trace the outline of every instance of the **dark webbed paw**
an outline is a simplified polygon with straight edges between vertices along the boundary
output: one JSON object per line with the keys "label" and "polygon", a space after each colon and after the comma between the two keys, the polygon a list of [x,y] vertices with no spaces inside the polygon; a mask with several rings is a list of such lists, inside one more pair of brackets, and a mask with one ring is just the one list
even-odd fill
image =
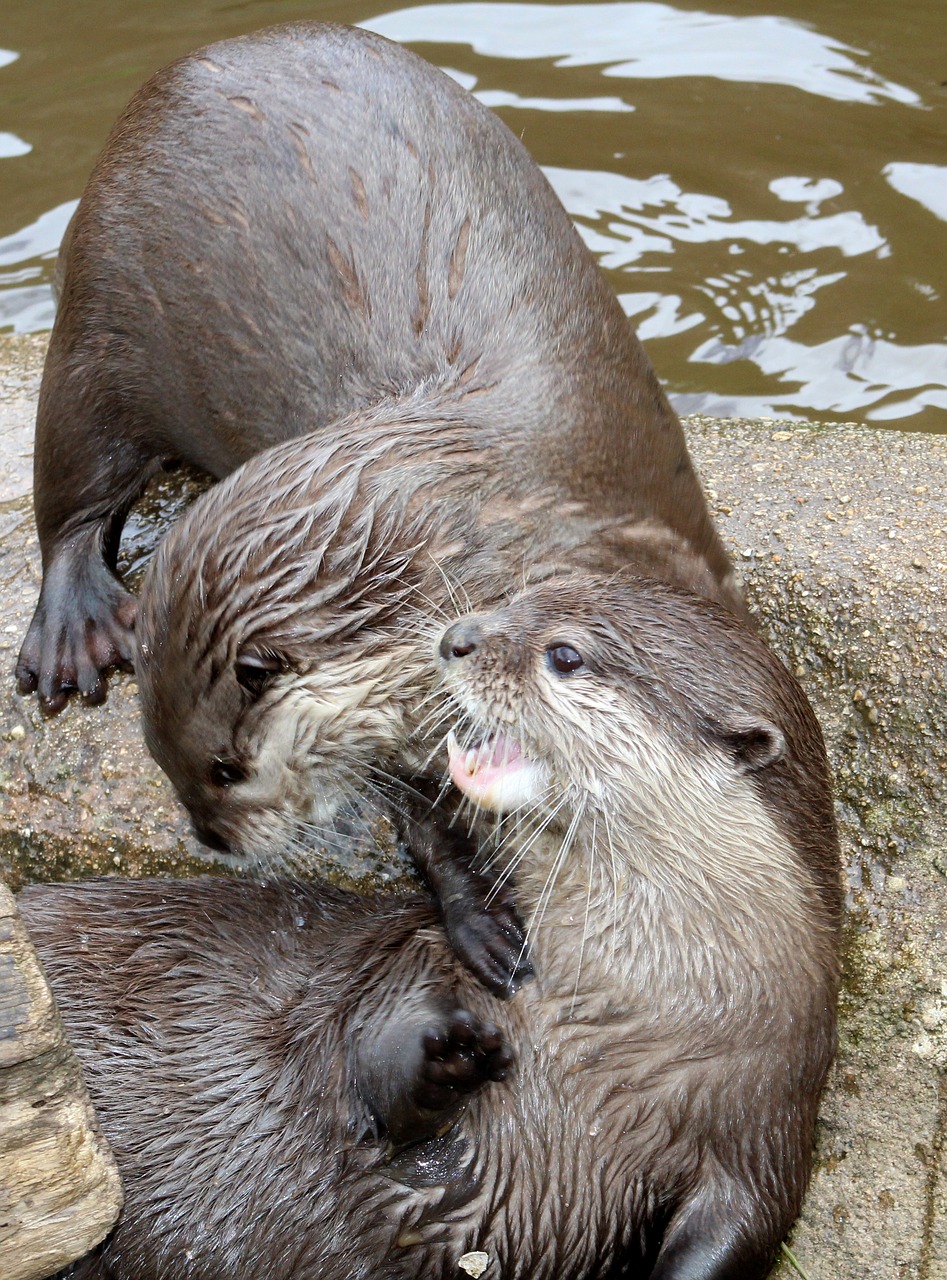
{"label": "dark webbed paw", "polygon": [[19,691],[24,694],[38,693],[41,707],[49,715],[63,710],[71,693],[78,692],[89,705],[103,702],[107,692],[106,672],[113,668],[133,669],[135,600],[104,566],[83,565],[72,574],[70,563],[55,563],[46,571],[40,600],[23,644],[15,671]]}
{"label": "dark webbed paw", "polygon": [[511,998],[534,973],[528,952],[525,930],[512,903],[498,896],[488,901],[490,886],[484,878],[471,873],[471,891],[468,897],[458,902],[441,902],[445,931],[452,948],[465,965],[492,994],[502,999]]}
{"label": "dark webbed paw", "polygon": [[426,780],[413,779],[397,821],[406,844],[436,897],[450,946],[464,965],[491,993],[500,998],[511,998],[534,972],[528,953],[525,931],[509,892],[504,889],[494,891],[492,880],[474,868],[477,851],[474,841],[451,823],[452,811],[446,802],[434,803],[416,788],[434,789]]}
{"label": "dark webbed paw", "polygon": [[415,1095],[416,1105],[430,1111],[445,1111],[488,1082],[504,1080],[513,1064],[513,1054],[498,1028],[490,1022],[482,1022],[466,1010],[456,1009],[447,1015],[441,1025],[427,1027],[422,1032],[423,1055]]}

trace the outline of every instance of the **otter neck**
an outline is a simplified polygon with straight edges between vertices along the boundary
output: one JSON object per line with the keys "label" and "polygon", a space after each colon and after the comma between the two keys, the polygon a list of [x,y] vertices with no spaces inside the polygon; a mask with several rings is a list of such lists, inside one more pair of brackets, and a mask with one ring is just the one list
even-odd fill
{"label": "otter neck", "polygon": [[[758,813],[758,829],[750,836],[741,822],[719,823],[713,850],[695,834],[670,827],[648,830],[630,813],[604,813],[590,805],[559,832],[547,831],[535,837],[516,875],[518,909],[525,920],[543,995],[574,1010],[577,998],[592,1019],[599,1005],[613,1013],[617,1005],[640,1002],[642,994],[666,1015],[698,1005],[708,1018],[724,1016],[739,1002],[782,1016],[792,1007],[786,988],[807,992],[822,973],[819,920],[815,920],[799,884],[803,873],[770,820]],[[768,989],[762,971],[782,975],[778,1001]]]}

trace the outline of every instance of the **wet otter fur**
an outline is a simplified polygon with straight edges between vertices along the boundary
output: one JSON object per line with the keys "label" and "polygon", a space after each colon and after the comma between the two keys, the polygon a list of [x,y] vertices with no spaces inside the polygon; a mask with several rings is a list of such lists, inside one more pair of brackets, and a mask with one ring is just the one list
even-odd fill
{"label": "wet otter fur", "polygon": [[109,881],[28,889],[20,900],[125,1179],[127,1208],[112,1238],[72,1273],[85,1279],[340,1280],[366,1276],[455,1278],[464,1253],[482,1250],[502,1280],[757,1280],[766,1274],[806,1189],[817,1104],[834,1048],[840,890],[830,788],[819,729],[800,689],[755,636],[722,608],[659,583],[577,575],[528,588],[502,609],[453,622],[439,642],[449,716],[464,744],[451,749],[451,772],[474,802],[503,811],[493,834],[479,833],[493,874],[509,880],[529,933],[537,977],[508,1002],[495,1001],[459,966],[424,900],[359,899],[318,885]]}
{"label": "wet otter fur", "polygon": [[[90,179],[62,248],[60,302],[43,376],[36,433],[35,506],[44,570],[41,596],[17,664],[18,685],[55,713],[76,689],[90,702],[105,696],[104,671],[134,658],[134,602],[113,574],[118,538],[128,508],[160,464],[177,458],[220,478],[265,448],[314,431],[312,449],[384,422],[407,462],[417,444],[404,419],[436,431],[448,419],[466,436],[470,468],[504,472],[508,499],[557,502],[562,522],[588,515],[635,525],[739,612],[743,606],[688,457],[683,433],[624,314],[538,167],[505,125],[452,80],[413,54],[369,32],[330,24],[294,23],[213,45],[172,63],[148,82],[119,119]],[[349,655],[352,687],[369,688],[377,681],[352,611]],[[255,495],[257,520],[279,527],[291,516],[265,489]],[[270,659],[264,650],[242,666],[247,683],[262,679]],[[223,493],[211,500],[220,538],[229,537]],[[313,556],[332,521],[333,492],[314,534]],[[519,572],[524,556],[504,558],[499,547],[495,574]],[[223,631],[216,662],[224,669],[235,646]],[[258,583],[241,581],[239,605],[250,604]],[[349,589],[326,562],[327,588]],[[379,612],[369,593],[362,601],[367,619]],[[270,483],[265,468],[244,483]]]}
{"label": "wet otter fur", "polygon": [[[333,845],[339,807],[388,808],[388,775],[423,766],[436,734],[425,733],[429,637],[457,608],[494,604],[521,582],[579,566],[641,568],[744,609],[688,457],[682,431],[622,310],[536,164],[504,125],[453,81],[408,51],[364,30],[300,22],[220,43],[181,59],[149,80],[117,122],[75,214],[60,256],[61,297],[42,382],[36,434],[35,507],[45,568],[41,596],[17,665],[21,691],[36,691],[48,712],[62,709],[72,689],[99,701],[109,665],[136,660],[147,739],[208,844],[263,863],[310,861],[313,846]],[[147,582],[133,642],[135,603],[112,573],[127,507],[159,465],[180,458],[220,478],[248,465],[202,500],[166,546]],[[517,929],[510,916],[490,941],[499,969],[481,949],[458,946],[492,987],[510,976]],[[443,905],[462,900],[451,867],[424,866]],[[366,772],[385,794],[363,792]]]}
{"label": "wet otter fur", "polygon": [[291,866],[294,851],[333,837],[332,821],[342,803],[372,808],[376,798],[360,789],[366,778],[384,783],[391,773],[424,771],[441,737],[432,708],[434,678],[429,657],[435,632],[461,607],[502,602],[520,582],[553,577],[570,567],[619,568],[630,560],[703,593],[730,599],[705,566],[676,536],[647,520],[571,507],[553,486],[523,493],[520,470],[506,466],[507,444],[490,444],[479,423],[443,404],[437,412],[425,403],[377,409],[340,425],[336,438],[307,437],[264,452],[199,499],[160,546],[143,584],[137,625],[139,653],[136,665],[146,743],[175,786],[202,840],[262,862],[283,850]]}

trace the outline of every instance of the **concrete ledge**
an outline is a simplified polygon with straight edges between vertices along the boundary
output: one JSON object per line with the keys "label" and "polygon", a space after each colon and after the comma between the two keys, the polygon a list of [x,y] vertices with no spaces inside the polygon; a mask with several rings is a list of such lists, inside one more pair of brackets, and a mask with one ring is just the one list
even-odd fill
{"label": "concrete ledge", "polygon": [[[771,646],[802,680],[822,721],[835,771],[849,890],[846,973],[839,1058],[823,1113],[816,1177],[792,1248],[812,1280],[947,1280],[947,811],[944,767],[947,700],[944,690],[945,587],[947,583],[947,438],[852,428],[698,419],[686,423],[693,454]],[[49,723],[0,675],[0,878],[12,883],[100,871],[182,873],[207,864],[189,838],[171,791],[140,745],[133,679],[117,677],[104,709],[75,708]],[[44,341],[0,340],[0,672],[10,672],[39,588],[39,563],[29,504],[29,455]],[[141,510],[132,528],[126,563],[134,567],[157,538],[163,508],[181,499],[164,494]],[[777,1275],[795,1274],[784,1261]]]}

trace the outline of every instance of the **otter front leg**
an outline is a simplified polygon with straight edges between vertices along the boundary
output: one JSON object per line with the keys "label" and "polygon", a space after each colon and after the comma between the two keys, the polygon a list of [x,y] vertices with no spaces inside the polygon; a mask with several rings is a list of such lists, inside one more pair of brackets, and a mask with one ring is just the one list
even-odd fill
{"label": "otter front leg", "polygon": [[157,458],[137,442],[120,409],[92,384],[96,370],[85,365],[66,375],[52,348],[44,375],[37,424],[34,472],[34,505],[43,558],[41,595],[17,661],[16,675],[21,693],[37,692],[44,711],[57,714],[65,705],[70,692],[77,691],[90,703],[102,702],[106,692],[105,673],[110,667],[131,665],[134,651],[135,600],[113,574],[120,535],[126,512],[157,467]]}
{"label": "otter front leg", "polygon": [[366,1028],[356,1053],[356,1070],[359,1092],[378,1123],[393,1143],[399,1146],[431,1138],[466,1098],[487,1083],[505,1080],[514,1058],[497,1027],[460,1008],[436,1010],[426,998],[407,997],[375,1027]]}
{"label": "otter front leg", "polygon": [[460,960],[492,994],[502,999],[511,998],[534,972],[528,953],[525,931],[509,892],[502,887],[495,891],[492,882],[475,869],[476,844],[450,823],[450,812],[419,797],[398,819],[407,846],[434,894],[451,947]]}
{"label": "otter front leg", "polygon": [[106,692],[105,673],[112,667],[131,669],[134,649],[135,600],[110,571],[100,549],[104,537],[100,528],[94,526],[65,539],[44,556],[45,568],[39,601],[21,649],[15,672],[20,693],[38,692],[43,710],[51,715],[60,712],[66,704],[70,692],[77,690],[90,705],[102,702]]}

